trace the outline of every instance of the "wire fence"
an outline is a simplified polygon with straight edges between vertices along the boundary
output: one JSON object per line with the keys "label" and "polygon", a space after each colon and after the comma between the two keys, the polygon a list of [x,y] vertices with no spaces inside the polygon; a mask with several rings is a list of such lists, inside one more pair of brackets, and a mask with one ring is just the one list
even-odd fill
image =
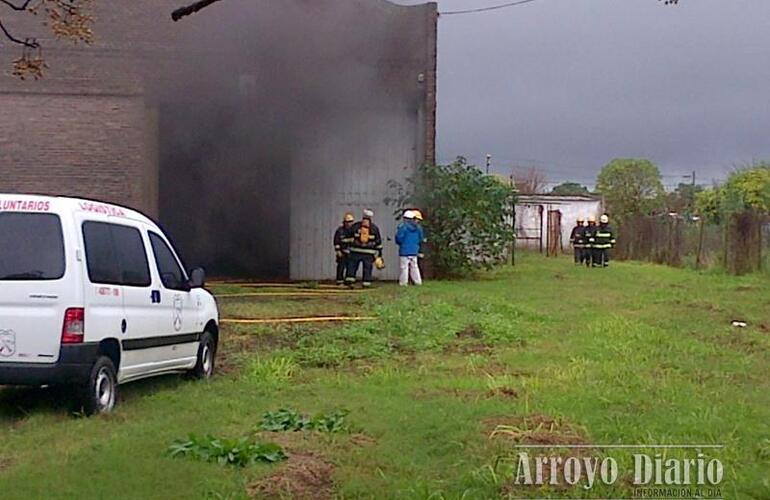
{"label": "wire fence", "polygon": [[720,267],[732,274],[740,275],[753,272],[770,270],[770,217],[752,212],[732,214],[720,224],[712,224],[679,216],[637,216],[626,219],[618,226],[618,242],[613,254],[619,260],[635,260],[652,262],[677,267],[690,267],[701,269]]}

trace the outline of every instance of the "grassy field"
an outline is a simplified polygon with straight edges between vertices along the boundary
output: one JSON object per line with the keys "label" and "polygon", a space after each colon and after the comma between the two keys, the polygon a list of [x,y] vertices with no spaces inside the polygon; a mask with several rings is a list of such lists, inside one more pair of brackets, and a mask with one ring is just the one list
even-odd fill
{"label": "grassy field", "polygon": [[[630,459],[630,450],[574,449],[581,444],[722,444],[725,448],[703,452],[724,462],[723,498],[770,499],[770,280],[759,276],[739,278],[631,263],[615,263],[607,270],[576,268],[567,260],[525,255],[516,269],[503,268],[476,281],[429,283],[421,289],[402,290],[389,284],[367,293],[314,296],[227,297],[220,300],[223,317],[238,318],[341,314],[374,314],[375,321],[331,326],[240,326],[223,328],[219,377],[204,384],[171,377],[125,385],[118,409],[110,416],[87,419],[70,414],[60,395],[44,390],[0,390],[0,498],[244,498],[248,496],[339,498],[619,498],[633,494],[625,468],[614,485],[572,489],[514,486],[509,462],[497,460],[511,454],[519,444],[559,445],[562,455],[614,456],[621,464]],[[236,467],[168,456],[167,447],[192,433],[279,443],[289,458],[283,462]],[[311,416],[343,409],[348,411],[342,432],[271,432],[258,428],[264,412],[290,408]],[[229,285],[215,288],[222,295],[272,291]],[[746,329],[730,326],[736,318],[748,322]],[[683,450],[668,450],[665,457],[684,456]]]}

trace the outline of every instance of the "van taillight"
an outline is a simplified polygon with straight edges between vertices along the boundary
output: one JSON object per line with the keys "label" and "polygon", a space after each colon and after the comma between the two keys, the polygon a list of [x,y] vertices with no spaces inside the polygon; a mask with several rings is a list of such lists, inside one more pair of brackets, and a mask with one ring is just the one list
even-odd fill
{"label": "van taillight", "polygon": [[65,311],[61,340],[62,344],[71,344],[82,343],[84,339],[84,308],[70,308]]}

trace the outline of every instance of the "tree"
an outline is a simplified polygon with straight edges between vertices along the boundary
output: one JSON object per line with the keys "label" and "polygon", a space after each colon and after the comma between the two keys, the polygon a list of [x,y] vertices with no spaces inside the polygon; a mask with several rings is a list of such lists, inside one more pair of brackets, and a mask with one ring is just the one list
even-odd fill
{"label": "tree", "polygon": [[695,210],[696,195],[703,190],[703,187],[687,183],[680,183],[674,191],[666,195],[666,205],[668,211],[686,215],[692,215]]}
{"label": "tree", "polygon": [[586,195],[590,194],[588,188],[578,183],[574,182],[565,182],[561,184],[554,187],[551,192],[552,194],[566,196],[573,196]]}
{"label": "tree", "polygon": [[420,207],[426,215],[424,223],[429,242],[435,242],[431,245],[429,258],[438,277],[460,276],[479,268],[489,268],[505,260],[510,244],[515,240],[511,220],[516,191],[507,183],[493,176],[485,175],[479,168],[468,164],[465,158],[460,157],[450,165],[424,165],[404,184],[394,181],[388,183],[394,195],[384,201],[396,207],[396,215],[408,207]]}
{"label": "tree", "polygon": [[25,15],[37,16],[42,13],[45,17],[43,24],[47,26],[56,38],[77,42],[91,43],[93,39],[93,33],[92,28],[94,19],[91,13],[92,0],[0,0],[0,30],[5,39],[11,43],[21,47],[22,52],[20,56],[13,61],[13,74],[22,79],[30,77],[37,79],[42,78],[44,70],[48,67],[42,53],[42,46],[35,37],[21,37],[12,33],[4,21],[10,17]]}
{"label": "tree", "polygon": [[609,209],[616,217],[623,218],[635,214],[648,214],[661,207],[664,190],[659,170],[651,161],[644,159],[614,159],[602,169],[597,180],[597,190],[604,195]]}
{"label": "tree", "polygon": [[543,193],[547,184],[546,176],[536,167],[530,167],[524,170],[520,170],[514,174],[514,180],[517,191],[522,194],[536,194]]}
{"label": "tree", "polygon": [[770,163],[759,163],[753,166],[733,172],[728,178],[722,190],[723,206],[725,210],[737,212],[742,211],[752,211],[762,213],[770,213]]}

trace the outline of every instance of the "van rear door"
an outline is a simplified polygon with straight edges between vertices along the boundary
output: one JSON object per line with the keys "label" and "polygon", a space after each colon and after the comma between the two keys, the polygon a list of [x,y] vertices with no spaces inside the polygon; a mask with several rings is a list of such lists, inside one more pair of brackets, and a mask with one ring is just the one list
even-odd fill
{"label": "van rear door", "polygon": [[71,303],[75,290],[67,286],[65,275],[67,270],[64,237],[61,220],[58,214],[44,212],[0,211],[0,298],[0,362],[53,363],[58,360],[62,326],[66,308],[77,305]]}

